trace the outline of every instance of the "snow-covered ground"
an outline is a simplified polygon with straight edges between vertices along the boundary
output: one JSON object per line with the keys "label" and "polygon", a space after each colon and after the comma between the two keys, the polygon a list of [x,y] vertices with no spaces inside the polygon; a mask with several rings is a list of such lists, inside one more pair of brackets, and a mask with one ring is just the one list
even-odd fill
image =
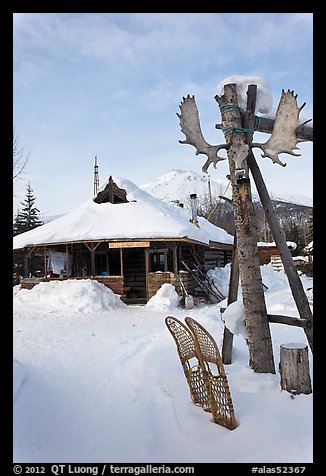
{"label": "snow-covered ground", "polygon": [[[172,286],[166,285],[144,306],[126,306],[109,290],[97,282],[87,280],[38,284],[32,290],[14,289],[14,462],[98,463],[111,461],[117,463],[159,462],[164,463],[240,462],[263,463],[312,463],[312,428],[313,394],[292,396],[281,389],[279,374],[256,374],[248,365],[248,350],[244,337],[240,334],[234,336],[233,363],[225,366],[238,424],[236,430],[230,431],[212,422],[211,415],[192,403],[174,342],[165,324],[165,316],[172,315],[183,321],[187,314],[200,322],[213,335],[221,350],[223,328],[219,308],[226,305],[225,301],[212,305],[203,305],[187,310],[178,307],[178,299]],[[263,282],[268,288],[265,294],[268,312],[299,317],[285,275],[274,271],[270,264],[261,267]],[[276,369],[278,369],[280,344],[290,342],[307,343],[303,329],[279,324],[271,324]],[[227,291],[229,270],[229,266],[211,272],[222,291]],[[313,279],[302,276],[303,285],[306,290],[313,286]],[[312,378],[312,357],[309,349],[310,371]]]}

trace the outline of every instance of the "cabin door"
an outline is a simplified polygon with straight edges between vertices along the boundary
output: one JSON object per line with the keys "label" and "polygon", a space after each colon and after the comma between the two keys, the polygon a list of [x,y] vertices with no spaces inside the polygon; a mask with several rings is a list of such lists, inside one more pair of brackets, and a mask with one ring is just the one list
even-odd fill
{"label": "cabin door", "polygon": [[136,302],[145,303],[146,301],[146,277],[145,254],[145,248],[128,248],[123,250],[123,272],[125,293],[128,297]]}

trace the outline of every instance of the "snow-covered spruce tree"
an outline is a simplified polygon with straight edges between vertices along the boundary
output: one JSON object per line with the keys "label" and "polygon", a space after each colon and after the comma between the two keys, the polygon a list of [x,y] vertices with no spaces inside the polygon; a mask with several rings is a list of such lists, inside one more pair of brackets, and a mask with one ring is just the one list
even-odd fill
{"label": "snow-covered spruce tree", "polygon": [[[13,228],[13,236],[20,234],[33,229],[39,226],[43,225],[43,221],[39,218],[40,210],[34,206],[36,198],[29,182],[27,188],[26,197],[24,201],[20,202],[23,207],[17,213],[14,219]],[[23,250],[14,250],[13,257],[13,285],[19,284],[19,277],[24,275],[27,271],[25,268],[26,266],[24,252]],[[43,267],[43,257],[37,254],[35,254],[29,257],[29,264],[28,266],[29,270],[32,274]]]}
{"label": "snow-covered spruce tree", "polygon": [[22,209],[18,211],[15,221],[15,235],[23,233],[44,224],[39,218],[40,210],[34,206],[36,199],[33,193],[30,183],[28,183],[26,197],[24,202],[20,202],[23,207]]}

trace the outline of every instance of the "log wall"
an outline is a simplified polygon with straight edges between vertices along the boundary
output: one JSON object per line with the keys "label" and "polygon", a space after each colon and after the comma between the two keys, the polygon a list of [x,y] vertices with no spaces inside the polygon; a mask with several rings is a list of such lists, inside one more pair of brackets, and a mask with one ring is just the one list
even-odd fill
{"label": "log wall", "polygon": [[148,301],[152,296],[154,296],[156,293],[164,283],[169,283],[175,286],[176,288],[176,277],[173,273],[169,272],[163,272],[157,271],[159,272],[150,272],[148,273],[147,282],[147,297]]}
{"label": "log wall", "polygon": [[210,249],[205,251],[205,271],[208,271],[209,269],[213,269],[216,267],[224,267],[227,263],[231,262],[232,257],[232,253],[233,252],[220,249]]}
{"label": "log wall", "polygon": [[[164,283],[169,283],[173,285],[180,296],[184,296],[184,291],[179,279],[173,273],[169,272],[151,272],[148,274],[147,287],[147,299],[149,299],[156,294],[156,293]],[[188,294],[193,294],[197,284],[194,278],[187,272],[182,272],[178,274],[182,281],[183,285],[186,290]]]}

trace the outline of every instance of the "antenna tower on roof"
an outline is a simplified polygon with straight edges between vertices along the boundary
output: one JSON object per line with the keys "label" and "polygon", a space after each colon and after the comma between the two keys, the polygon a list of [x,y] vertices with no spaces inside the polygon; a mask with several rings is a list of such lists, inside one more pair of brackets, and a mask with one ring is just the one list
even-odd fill
{"label": "antenna tower on roof", "polygon": [[94,169],[94,191],[93,189],[94,197],[97,194],[99,186],[99,177],[97,161],[97,155],[95,156]]}

